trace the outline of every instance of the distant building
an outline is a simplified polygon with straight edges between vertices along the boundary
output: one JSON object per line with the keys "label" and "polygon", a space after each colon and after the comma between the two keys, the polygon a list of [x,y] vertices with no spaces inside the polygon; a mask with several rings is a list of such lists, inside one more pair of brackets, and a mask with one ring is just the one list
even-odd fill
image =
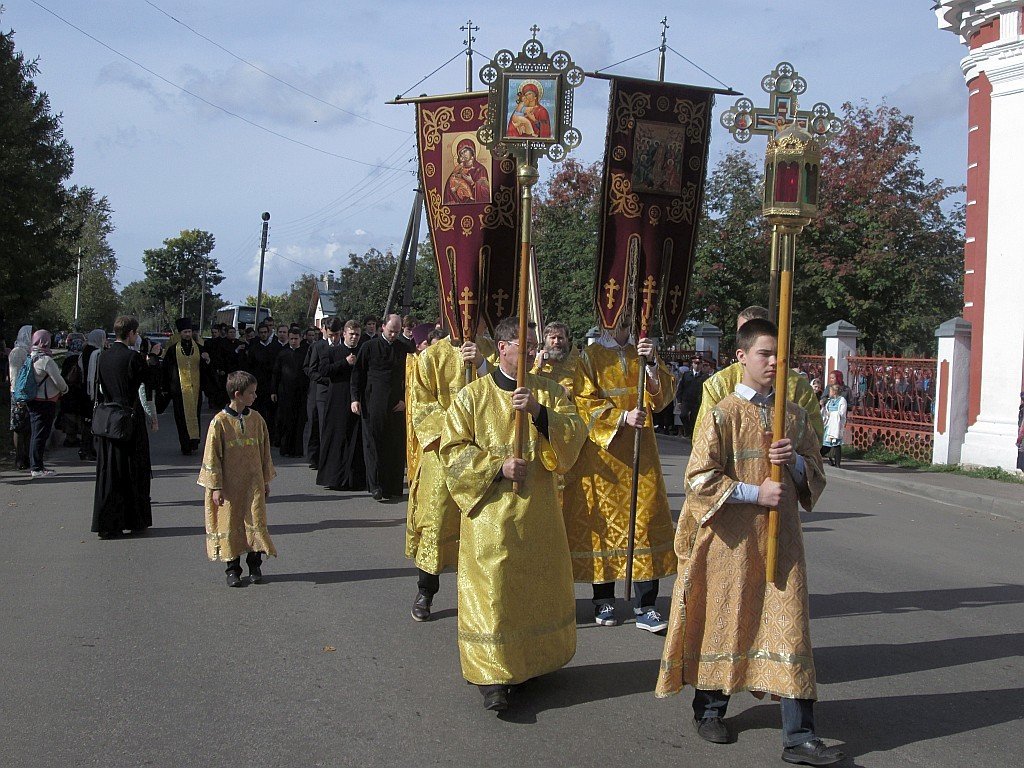
{"label": "distant building", "polygon": [[322,327],[322,320],[338,315],[338,301],[340,293],[340,286],[335,277],[333,271],[328,271],[315,281],[315,290],[312,298],[313,310],[313,322],[316,327]]}

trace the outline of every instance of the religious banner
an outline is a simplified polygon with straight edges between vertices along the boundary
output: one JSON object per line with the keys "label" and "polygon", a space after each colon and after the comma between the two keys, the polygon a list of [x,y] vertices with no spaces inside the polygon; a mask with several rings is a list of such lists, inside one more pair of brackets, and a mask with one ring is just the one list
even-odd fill
{"label": "religious banner", "polygon": [[[655,81],[612,77],[602,200],[601,245],[596,280],[595,306],[603,328],[612,329],[632,304],[631,281],[641,306],[645,334],[659,307],[662,333],[674,334],[683,323],[705,180],[714,92],[705,89]],[[636,263],[637,275],[630,275],[630,261]]]}
{"label": "religious banner", "polygon": [[515,161],[491,153],[477,138],[477,131],[487,118],[487,94],[469,93],[417,101],[417,138],[428,225],[436,258],[443,318],[455,339],[474,338],[481,318],[490,331],[503,318],[514,314],[513,296],[515,288],[517,233]]}

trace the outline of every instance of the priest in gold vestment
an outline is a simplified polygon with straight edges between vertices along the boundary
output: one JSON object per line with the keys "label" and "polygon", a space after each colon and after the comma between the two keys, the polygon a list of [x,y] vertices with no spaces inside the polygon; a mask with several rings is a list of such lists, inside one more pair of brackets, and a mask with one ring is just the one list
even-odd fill
{"label": "priest in gold vestment", "polygon": [[580,354],[573,344],[570,330],[566,324],[556,321],[547,323],[544,330],[543,349],[538,355],[533,369],[534,373],[557,382],[564,388],[569,401],[574,401],[574,384],[581,361]]}
{"label": "priest in gold vestment", "polygon": [[417,593],[411,613],[416,622],[429,620],[433,598],[439,590],[441,572],[455,567],[458,558],[459,512],[445,482],[445,470],[437,453],[446,413],[455,397],[466,384],[466,364],[472,365],[474,377],[487,372],[487,359],[494,356],[493,344],[485,337],[480,337],[478,343],[466,342],[456,346],[451,338],[440,339],[415,356],[409,356],[416,364],[407,374],[406,389],[410,423],[409,435],[418,442],[420,454],[415,473],[409,471],[410,487],[406,535],[406,557],[415,561],[418,574]]}
{"label": "priest in gold vestment", "polygon": [[[737,362],[714,374],[705,381],[702,388],[701,404],[693,426],[695,431],[703,418],[714,406],[732,393],[742,378],[742,366]],[[817,397],[807,380],[791,369],[787,376],[787,401],[798,405],[806,411],[809,422],[821,441],[824,437],[824,426]],[[748,320],[757,318],[770,320],[768,310],[762,307],[754,305],[746,308],[740,312],[737,321],[737,330]]]}
{"label": "priest in gold vestment", "polygon": [[[451,494],[461,513],[458,571],[458,640],[463,677],[482,690],[486,710],[502,711],[507,708],[510,687],[565,666],[576,650],[575,601],[571,566],[564,525],[557,498],[555,473],[564,472],[575,462],[585,438],[585,427],[558,384],[527,373],[526,387],[516,388],[515,372],[519,354],[527,354],[528,365],[536,353],[537,333],[530,329],[527,349],[519,350],[517,318],[506,318],[495,328],[500,368],[462,389],[448,409],[439,450]],[[515,410],[527,412],[522,459],[513,458]]]}
{"label": "priest in gold vestment", "polygon": [[[738,332],[737,346],[744,379],[698,425],[686,474],[686,499],[674,541],[680,567],[656,693],[661,698],[680,692],[686,683],[695,687],[694,722],[699,736],[712,743],[729,743],[733,738],[724,718],[730,695],[743,690],[781,697],[784,762],[823,765],[837,761],[842,754],[820,741],[814,732],[813,703],[817,697],[815,671],[810,636],[806,564],[797,502],[810,512],[825,486],[818,439],[802,407],[787,403],[787,439],[770,442],[773,412],[776,341],[774,323],[754,318]],[[774,584],[765,582],[768,508],[779,509],[778,555]],[[781,484],[770,480],[771,464],[785,466]]]}
{"label": "priest in gold vestment", "polygon": [[[674,530],[651,416],[674,398],[672,375],[658,359],[651,340],[642,338],[636,346],[629,341],[629,329],[621,326],[584,349],[574,385],[574,402],[590,433],[578,460],[565,479],[563,507],[575,581],[592,584],[596,623],[609,626],[617,624],[614,607],[616,581],[625,579],[626,569],[635,430],[641,429],[638,503],[632,580],[635,588],[634,610],[639,628],[657,633],[668,625],[655,608],[659,579],[675,572],[676,559],[672,549]],[[647,365],[647,381],[643,409],[637,409],[640,361]]]}

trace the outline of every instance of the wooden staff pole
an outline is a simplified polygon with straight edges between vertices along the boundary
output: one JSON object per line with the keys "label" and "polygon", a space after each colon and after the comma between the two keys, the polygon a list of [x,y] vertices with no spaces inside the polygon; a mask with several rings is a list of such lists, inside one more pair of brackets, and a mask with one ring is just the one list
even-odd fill
{"label": "wooden staff pole", "polygon": [[[797,230],[775,225],[778,237],[773,237],[773,245],[777,244],[777,262],[779,266],[778,329],[777,364],[774,389],[774,413],[772,442],[786,438],[787,395],[789,366],[794,265]],[[779,509],[772,507],[769,511],[766,556],[766,581],[773,584],[776,574],[778,545]],[[772,464],[770,478],[776,482],[782,482],[784,466]]]}
{"label": "wooden staff pole", "polygon": [[[539,173],[532,161],[532,152],[527,150],[525,158],[518,166],[517,175],[521,189],[520,223],[521,234],[520,266],[518,280],[518,316],[519,320],[518,339],[519,354],[517,364],[517,387],[525,387],[527,370],[528,321],[530,266],[530,254],[532,234],[532,187],[539,178]],[[518,459],[523,458],[525,437],[527,429],[526,412],[517,410],[515,414],[514,457]],[[513,492],[520,492],[519,483],[513,483]]]}
{"label": "wooden staff pole", "polygon": [[[627,602],[631,599],[632,573],[635,556],[635,540],[640,468],[640,462],[643,428],[635,428],[634,441],[629,524],[628,528],[627,555],[625,581],[625,595]],[[646,360],[638,358],[639,367],[637,409],[643,409],[645,404],[645,394],[647,377]]]}

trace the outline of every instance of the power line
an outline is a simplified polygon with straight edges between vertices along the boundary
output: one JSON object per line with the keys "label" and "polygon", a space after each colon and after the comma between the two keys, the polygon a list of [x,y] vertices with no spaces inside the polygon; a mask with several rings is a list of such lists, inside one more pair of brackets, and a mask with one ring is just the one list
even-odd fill
{"label": "power line", "polygon": [[166,78],[127,55],[109,45],[35,0],[30,0],[33,4],[113,53],[136,66],[165,83],[179,90],[211,107],[262,131],[294,144],[322,154],[368,167],[396,169],[368,162],[329,151],[283,134],[249,119],[211,101],[188,89]]}
{"label": "power line", "polygon": [[257,65],[228,49],[169,13],[149,0],[144,0],[154,9],[199,37],[246,65],[292,90],[343,113],[393,131],[408,134],[413,132],[391,126],[364,116],[323,99],[298,87],[263,69]]}

